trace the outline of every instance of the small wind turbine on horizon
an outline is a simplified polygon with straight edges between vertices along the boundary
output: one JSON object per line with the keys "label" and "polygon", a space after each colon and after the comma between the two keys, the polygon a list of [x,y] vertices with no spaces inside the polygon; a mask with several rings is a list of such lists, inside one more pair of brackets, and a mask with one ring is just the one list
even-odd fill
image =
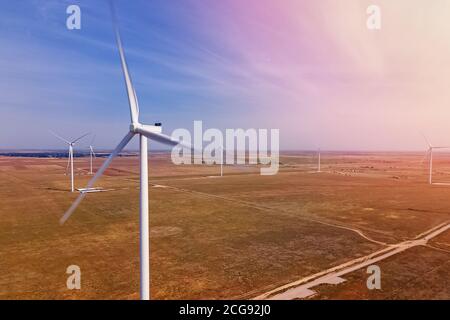
{"label": "small wind turbine on horizon", "polygon": [[[150,300],[150,258],[149,235],[149,205],[148,182],[148,139],[168,145],[173,146],[179,145],[185,148],[192,150],[191,144],[186,144],[161,133],[162,129],[160,124],[150,125],[142,124],[139,120],[139,109],[137,97],[128,69],[122,44],[113,3],[110,0],[110,5],[117,44],[128,98],[131,122],[127,133],[89,182],[84,190],[90,190],[94,184],[102,175],[116,156],[122,151],[135,135],[139,135],[140,141],[140,276],[140,292],[142,300]],[[88,193],[82,192],[73,203],[60,220],[60,224],[64,224],[74,212],[78,206]]]}
{"label": "small wind turbine on horizon", "polygon": [[70,165],[70,170],[71,188],[71,192],[75,192],[74,183],[74,165],[73,152],[73,148],[76,142],[77,142],[83,138],[90,134],[91,133],[87,133],[79,137],[72,141],[68,141],[52,131],[50,131],[50,133],[60,140],[68,144],[69,148],[68,157],[68,162],[66,170],[66,175],[69,167]]}
{"label": "small wind turbine on horizon", "polygon": [[92,175],[93,173],[93,159],[97,157],[96,156],[93,147],[93,143],[95,139],[96,135],[94,135],[89,146],[90,152],[90,170],[89,174]]}
{"label": "small wind turbine on horizon", "polygon": [[436,149],[449,149],[450,147],[448,146],[433,146],[429,141],[423,133],[422,135],[426,142],[428,146],[428,148],[424,157],[422,160],[422,163],[428,156],[429,162],[429,183],[431,186],[432,182],[432,178],[433,162],[433,150]]}

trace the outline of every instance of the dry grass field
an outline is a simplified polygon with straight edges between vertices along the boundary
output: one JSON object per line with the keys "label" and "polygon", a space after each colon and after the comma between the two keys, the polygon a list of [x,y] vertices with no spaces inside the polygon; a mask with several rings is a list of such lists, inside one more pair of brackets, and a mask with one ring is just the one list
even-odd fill
{"label": "dry grass field", "polygon": [[[450,220],[450,179],[450,154],[436,154],[434,180],[443,184],[427,185],[426,165],[420,163],[422,155],[405,153],[357,153],[351,154],[323,153],[322,173],[315,173],[315,161],[313,153],[283,153],[279,175],[261,177],[258,166],[224,166],[225,177],[219,178],[219,166],[196,165],[174,166],[167,154],[152,154],[150,158],[151,291],[152,299],[246,299],[381,249],[387,245],[413,239],[424,231]],[[139,278],[138,159],[134,157],[119,157],[97,185],[111,191],[88,195],[73,217],[62,227],[58,220],[78,194],[69,192],[69,177],[64,174],[67,159],[52,159],[0,157],[0,299],[139,299]],[[344,277],[347,281],[338,285],[324,285],[317,289],[316,299],[450,299],[450,232],[447,231],[429,242],[427,246],[415,247],[378,263],[382,271],[382,290],[368,290],[366,269],[360,269]],[[66,288],[66,267],[74,264],[80,266],[82,274],[82,289],[71,291]],[[84,187],[89,179],[87,158],[75,158],[76,187]],[[96,159],[97,167],[104,159]]]}

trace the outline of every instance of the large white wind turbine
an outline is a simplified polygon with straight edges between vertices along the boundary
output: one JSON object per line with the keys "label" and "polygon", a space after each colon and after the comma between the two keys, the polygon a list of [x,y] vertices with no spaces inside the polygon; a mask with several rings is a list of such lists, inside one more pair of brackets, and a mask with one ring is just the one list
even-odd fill
{"label": "large white wind turbine", "polygon": [[[102,175],[108,167],[113,159],[120,153],[135,135],[139,135],[140,141],[140,265],[140,274],[141,272],[140,287],[141,299],[146,300],[150,299],[150,276],[149,253],[149,212],[148,189],[148,139],[168,145],[174,146],[180,145],[186,148],[192,147],[161,133],[162,129],[160,124],[154,125],[147,125],[139,122],[139,110],[137,98],[128,69],[122,44],[116,20],[115,10],[112,2],[110,2],[114,25],[116,39],[128,98],[131,121],[128,132],[92,178],[88,183],[84,190],[89,190]],[[81,192],[79,196],[60,220],[61,225],[69,218],[86,195],[86,192]]]}
{"label": "large white wind turbine", "polygon": [[91,133],[87,133],[83,135],[72,141],[69,141],[63,138],[57,134],[51,131],[50,132],[50,133],[62,141],[68,144],[69,148],[68,159],[68,164],[66,169],[66,173],[70,165],[71,190],[71,192],[74,192],[74,173],[73,154],[73,148],[76,142],[77,142],[84,137],[90,134]]}
{"label": "large white wind turbine", "polygon": [[426,137],[424,134],[423,136],[425,140],[428,145],[428,148],[424,157],[424,160],[428,155],[429,161],[429,184],[432,184],[432,178],[433,160],[433,150],[436,149],[449,149],[450,147],[446,146],[433,146]]}

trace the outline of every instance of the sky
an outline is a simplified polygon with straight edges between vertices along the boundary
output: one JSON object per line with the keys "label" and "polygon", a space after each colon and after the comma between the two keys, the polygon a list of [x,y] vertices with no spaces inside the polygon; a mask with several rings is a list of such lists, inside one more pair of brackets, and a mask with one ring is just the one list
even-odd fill
{"label": "sky", "polygon": [[[365,150],[424,150],[426,146],[420,131],[435,145],[450,145],[450,0],[341,0],[283,0],[210,0],[132,1],[116,0],[118,18],[127,59],[139,100],[142,123],[163,122],[163,133],[170,134],[176,128],[193,129],[193,120],[202,120],[204,128],[251,128],[280,129],[280,149]],[[28,0],[14,1],[0,0],[0,149],[65,148],[48,130],[52,130],[69,139],[90,131],[96,135],[95,146],[99,148],[113,148],[128,130],[129,120],[128,104],[108,4],[102,0]],[[66,9],[71,3],[81,7],[81,30],[68,30]],[[381,8],[381,30],[369,30],[366,25],[368,17],[366,10],[373,3]],[[78,147],[84,148],[91,142],[88,137]]]}

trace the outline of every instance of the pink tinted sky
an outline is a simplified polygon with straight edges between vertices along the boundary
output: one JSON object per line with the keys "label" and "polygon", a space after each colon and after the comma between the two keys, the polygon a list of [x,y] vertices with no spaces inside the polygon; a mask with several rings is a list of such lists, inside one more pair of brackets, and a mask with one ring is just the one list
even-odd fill
{"label": "pink tinted sky", "polygon": [[[202,15],[206,16],[210,13],[210,27],[205,26],[205,33],[221,34],[220,41],[225,47],[233,48],[236,58],[232,68],[239,71],[237,82],[242,81],[242,88],[251,92],[249,101],[255,105],[252,115],[261,126],[280,127],[284,147],[339,149],[373,149],[384,150],[399,149],[408,150],[424,148],[424,142],[419,132],[423,131],[436,144],[450,144],[450,0],[426,0],[367,1],[363,0],[277,1],[252,0],[247,1],[235,1],[233,6],[223,3],[209,9],[202,7]],[[377,31],[366,29],[367,16],[366,9],[371,3],[381,7],[381,30]]]}

